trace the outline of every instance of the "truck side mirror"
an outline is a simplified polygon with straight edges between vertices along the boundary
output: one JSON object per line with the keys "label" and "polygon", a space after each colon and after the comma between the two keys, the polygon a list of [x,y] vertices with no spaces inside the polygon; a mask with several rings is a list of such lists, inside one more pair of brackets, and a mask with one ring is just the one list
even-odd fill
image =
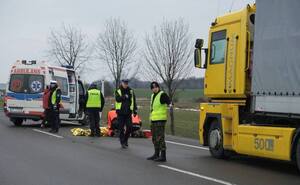
{"label": "truck side mirror", "polygon": [[202,60],[201,53],[201,49],[196,48],[194,51],[194,66],[197,68],[202,68]]}
{"label": "truck side mirror", "polygon": [[204,41],[202,40],[204,39],[196,39],[195,48],[197,48],[201,50],[203,46]]}
{"label": "truck side mirror", "polygon": [[[203,48],[203,43],[204,43],[203,39],[196,39],[194,54],[194,66],[197,68],[202,68],[202,69],[206,68],[207,54],[207,48]],[[203,66],[202,61],[202,52],[200,51],[204,50],[205,52],[205,63]]]}

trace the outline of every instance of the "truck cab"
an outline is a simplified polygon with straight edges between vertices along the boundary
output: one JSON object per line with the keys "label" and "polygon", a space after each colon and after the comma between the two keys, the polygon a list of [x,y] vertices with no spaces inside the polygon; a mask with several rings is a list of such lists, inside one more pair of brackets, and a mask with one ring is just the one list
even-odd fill
{"label": "truck cab", "polygon": [[[245,99],[250,92],[250,90],[246,82],[249,77],[251,55],[253,44],[255,6],[248,5],[245,9],[216,18],[212,24],[209,33],[208,48],[202,48],[204,40],[200,39],[196,40],[195,58],[195,66],[201,68],[206,68],[205,77],[204,92],[206,96],[212,99]],[[204,63],[202,65],[201,56],[201,50],[206,50],[206,55]]]}
{"label": "truck cab", "polygon": [[[283,101],[289,98],[277,95],[281,93],[262,90],[268,85],[269,89],[272,88],[269,84],[261,85],[258,91],[257,84],[263,84],[264,79],[277,79],[274,75],[280,64],[286,61],[278,61],[278,64],[267,59],[274,53],[272,46],[265,48],[266,54],[264,56],[256,54],[264,52],[256,49],[263,45],[268,41],[264,24],[266,17],[264,11],[266,6],[270,11],[268,16],[277,18],[278,4],[271,5],[265,1],[259,1],[255,5],[249,5],[240,11],[229,13],[217,18],[211,25],[209,32],[209,38],[207,42],[207,48],[203,47],[204,43],[204,39],[197,39],[195,46],[194,57],[195,67],[205,69],[204,91],[204,95],[210,99],[209,102],[200,103],[199,135],[200,143],[209,147],[210,152],[213,157],[220,158],[227,158],[234,153],[267,158],[290,161],[296,162],[300,170],[300,132],[299,127],[300,119],[299,115],[294,106],[283,108],[293,104]],[[282,108],[275,108],[270,106],[275,99],[282,103]],[[264,66],[267,61],[270,61],[269,69]],[[290,93],[289,99],[296,99],[297,97],[292,98]],[[255,25],[258,20],[259,26]],[[277,90],[281,88],[276,86]],[[289,65],[288,61],[285,65]]]}

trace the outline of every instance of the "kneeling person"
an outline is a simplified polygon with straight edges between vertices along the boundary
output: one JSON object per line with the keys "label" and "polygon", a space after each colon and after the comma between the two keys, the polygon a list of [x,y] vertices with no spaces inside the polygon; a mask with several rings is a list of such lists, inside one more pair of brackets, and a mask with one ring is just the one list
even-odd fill
{"label": "kneeling person", "polygon": [[168,110],[167,108],[169,104],[170,106],[170,99],[167,94],[160,90],[159,84],[156,82],[152,82],[151,85],[151,89],[153,93],[151,97],[151,104],[150,117],[151,123],[152,141],[154,145],[155,152],[154,152],[153,156],[146,158],[149,160],[153,160],[159,162],[165,162],[166,160],[166,153],[165,132],[165,127],[167,119]]}
{"label": "kneeling person", "polygon": [[97,85],[92,83],[87,92],[86,97],[86,113],[88,114],[89,118],[91,134],[90,136],[92,137],[96,136],[99,137],[101,136],[100,125],[99,126],[100,118],[100,112],[102,112],[104,105],[105,101],[103,95],[100,90],[97,89]]}

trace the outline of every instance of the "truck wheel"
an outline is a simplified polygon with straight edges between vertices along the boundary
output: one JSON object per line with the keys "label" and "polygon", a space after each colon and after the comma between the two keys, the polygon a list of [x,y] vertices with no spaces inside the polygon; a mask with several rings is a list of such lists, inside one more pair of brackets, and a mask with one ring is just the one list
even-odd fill
{"label": "truck wheel", "polygon": [[225,151],[223,147],[223,136],[222,132],[221,125],[217,120],[213,120],[211,124],[208,135],[208,138],[209,150],[212,156],[219,159],[224,158],[226,158]]}
{"label": "truck wheel", "polygon": [[13,119],[12,122],[13,122],[15,126],[21,126],[23,122],[23,119],[19,118],[15,118],[17,119]]}
{"label": "truck wheel", "polygon": [[298,138],[296,149],[296,154],[295,152],[296,158],[296,163],[299,170],[300,172],[300,138]]}

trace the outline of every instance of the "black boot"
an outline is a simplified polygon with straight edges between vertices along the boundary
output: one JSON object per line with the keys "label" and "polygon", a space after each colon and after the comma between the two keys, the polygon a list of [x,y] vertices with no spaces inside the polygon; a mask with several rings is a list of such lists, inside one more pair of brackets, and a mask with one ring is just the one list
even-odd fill
{"label": "black boot", "polygon": [[89,136],[90,137],[95,137],[95,136],[94,132],[91,132]]}
{"label": "black boot", "polygon": [[124,142],[124,144],[127,148],[129,145],[128,144],[128,140]]}
{"label": "black boot", "polygon": [[154,160],[158,158],[159,158],[159,149],[155,148],[155,152],[152,156],[147,158],[147,160]]}
{"label": "black boot", "polygon": [[166,158],[166,151],[164,150],[165,151],[161,151],[161,156],[158,158],[154,159],[155,162],[166,162],[167,161]]}
{"label": "black boot", "polygon": [[122,145],[121,143],[121,147],[124,149],[127,149],[127,147],[124,143]]}
{"label": "black boot", "polygon": [[100,132],[96,132],[95,136],[97,137],[101,137],[101,132],[99,133]]}

